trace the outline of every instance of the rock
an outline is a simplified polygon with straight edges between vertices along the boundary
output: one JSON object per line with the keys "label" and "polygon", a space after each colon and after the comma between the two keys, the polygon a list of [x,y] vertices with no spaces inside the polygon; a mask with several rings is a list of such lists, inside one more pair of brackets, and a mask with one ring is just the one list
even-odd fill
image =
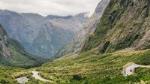
{"label": "rock", "polygon": [[19,84],[25,84],[30,80],[26,77],[20,77],[16,79]]}
{"label": "rock", "polygon": [[7,58],[10,57],[11,57],[11,52],[9,48],[7,47],[8,43],[8,39],[6,38],[8,38],[6,33],[4,29],[3,29],[1,25],[0,26],[0,46],[2,51],[2,55]]}

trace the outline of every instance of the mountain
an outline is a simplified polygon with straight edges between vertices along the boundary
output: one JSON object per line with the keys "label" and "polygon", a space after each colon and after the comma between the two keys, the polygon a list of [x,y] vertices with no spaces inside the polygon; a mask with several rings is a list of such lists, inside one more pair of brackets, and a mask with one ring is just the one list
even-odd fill
{"label": "mountain", "polygon": [[[123,67],[127,64],[132,62],[137,64],[144,65],[150,65],[150,49],[149,45],[150,45],[149,37],[150,25],[149,27],[150,9],[150,1],[148,0],[110,0],[110,1],[101,17],[96,24],[96,28],[93,33],[88,34],[90,35],[87,39],[82,50],[79,54],[71,54],[65,55],[65,56],[55,60],[52,62],[47,63],[40,67],[36,68],[41,73],[43,77],[54,82],[54,84],[56,83],[61,84],[63,83],[68,84],[149,84],[150,82],[150,72],[149,74],[150,69],[148,68],[136,68],[135,72],[133,75],[125,77],[123,75]],[[29,82],[33,82],[35,80],[33,80]]]}
{"label": "mountain", "polygon": [[56,56],[60,56],[65,55],[69,53],[78,53],[82,50],[82,46],[83,47],[86,40],[91,34],[95,31],[97,23],[99,23],[99,21],[102,16],[104,11],[108,4],[109,4],[110,0],[101,0],[98,4],[93,15],[87,19],[85,23],[83,24],[83,28],[79,28],[81,29],[79,31],[74,34],[76,34],[73,40],[68,44],[61,49],[60,50],[57,54]]}
{"label": "mountain", "polygon": [[20,44],[16,41],[12,39],[11,39],[8,37],[6,32],[0,24],[0,64],[3,65],[15,66],[22,67],[29,67],[39,65],[42,63],[42,59],[40,59],[41,61],[38,60],[32,57],[31,55],[24,51],[24,50]]}
{"label": "mountain", "polygon": [[83,50],[89,50],[93,48],[99,48],[99,51],[102,53],[111,52],[127,48],[132,48],[136,50],[147,49],[149,49],[150,47],[149,38],[150,32],[149,34],[150,28],[149,29],[150,8],[150,1],[148,0],[134,1],[136,0],[112,0],[104,13],[102,18],[101,18],[100,22],[97,26],[96,30],[95,30],[94,34],[89,37],[87,42],[86,42]]}
{"label": "mountain", "polygon": [[[85,23],[86,34],[87,36],[86,37],[87,37],[95,31],[96,27],[99,22],[99,20],[100,20],[106,8],[108,5],[110,1],[110,0],[101,0],[98,4],[93,15],[88,19],[88,21]],[[88,34],[88,35],[87,34]]]}
{"label": "mountain", "polygon": [[37,67],[30,69],[20,69],[11,67],[7,67],[1,66],[0,73],[2,73],[0,76],[0,83],[10,84],[18,83],[14,80],[19,77],[26,77],[30,80],[26,84],[44,84],[47,82],[33,78],[30,72],[36,71],[40,73],[38,75],[47,80],[52,84],[150,84],[150,69],[145,67],[137,68],[134,70],[130,69],[137,65],[133,65],[125,68],[130,72],[134,72],[133,74],[128,76],[124,76],[124,66],[133,63],[144,66],[150,65],[150,58],[149,35],[150,27],[149,23],[150,13],[149,15],[150,0],[110,0],[101,17],[96,23],[96,28],[94,32],[90,33],[83,47],[81,53],[77,54],[72,53],[61,57],[50,62],[48,62],[39,67]]}
{"label": "mountain", "polygon": [[[150,84],[150,69],[148,68],[136,68],[134,74],[129,76],[124,77],[123,72],[124,67],[125,65],[130,63],[134,63],[142,65],[150,65],[150,42],[149,38],[150,24],[149,26],[150,20],[150,0],[110,0],[110,1],[101,17],[97,23],[93,34],[92,32],[89,37],[87,39],[82,50],[79,54],[71,54],[65,55],[65,56],[55,60],[52,62],[47,63],[40,67],[36,68],[40,73],[41,71],[42,76],[47,79],[53,81],[54,84],[56,83],[60,84],[64,83],[65,84]],[[33,80],[29,82],[33,82],[36,80]],[[127,70],[129,69],[128,67]],[[132,71],[131,69],[130,72]]]}
{"label": "mountain", "polygon": [[69,43],[75,35],[75,31],[76,32],[82,28],[82,24],[86,21],[87,18],[84,13],[79,14],[74,16],[56,16],[50,15],[46,17],[41,16],[41,15],[30,13],[18,13],[6,10],[0,10],[0,24],[2,24],[8,34],[9,37],[16,40],[24,47],[27,52],[39,57],[48,58],[54,57],[57,52],[65,45]]}

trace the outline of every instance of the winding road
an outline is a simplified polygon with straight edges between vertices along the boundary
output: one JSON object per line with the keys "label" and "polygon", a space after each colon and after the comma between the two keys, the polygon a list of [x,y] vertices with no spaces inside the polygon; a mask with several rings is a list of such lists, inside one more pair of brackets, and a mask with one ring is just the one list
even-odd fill
{"label": "winding road", "polygon": [[[45,82],[51,82],[52,84],[52,81],[45,79],[42,77],[40,75],[38,71],[32,71],[32,77],[36,79],[37,80],[39,80]],[[26,84],[30,79],[24,76],[22,77],[16,78],[16,81],[20,84]]]}
{"label": "winding road", "polygon": [[45,82],[52,82],[49,80],[45,79],[40,76],[38,71],[32,71],[32,77],[33,77],[38,80]]}

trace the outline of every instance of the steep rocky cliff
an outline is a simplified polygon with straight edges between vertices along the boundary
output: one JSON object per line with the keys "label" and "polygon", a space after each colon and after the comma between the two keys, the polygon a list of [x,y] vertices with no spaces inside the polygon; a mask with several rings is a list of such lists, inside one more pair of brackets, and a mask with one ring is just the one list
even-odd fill
{"label": "steep rocky cliff", "polygon": [[7,40],[8,38],[5,31],[3,29],[1,25],[0,26],[0,42],[1,54],[0,52],[1,56],[7,57],[5,58],[10,57],[11,57],[11,53],[9,48],[8,47],[8,41]]}
{"label": "steep rocky cliff", "polygon": [[150,36],[149,38],[150,32],[150,24],[149,26],[150,20],[150,0],[111,0],[110,4],[109,5],[106,9],[102,17],[97,25],[97,27],[94,34],[91,35],[88,39],[88,40],[84,46],[83,50],[85,51],[94,48],[99,48],[100,53],[111,52],[118,50],[127,48],[140,49],[146,49],[150,48]]}

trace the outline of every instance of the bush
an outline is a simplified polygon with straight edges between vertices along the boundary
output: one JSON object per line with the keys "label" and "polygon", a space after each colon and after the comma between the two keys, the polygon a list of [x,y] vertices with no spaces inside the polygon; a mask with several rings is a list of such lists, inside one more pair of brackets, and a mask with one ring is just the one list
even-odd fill
{"label": "bush", "polygon": [[10,83],[6,80],[2,79],[0,80],[0,84],[8,84]]}
{"label": "bush", "polygon": [[83,78],[79,75],[73,75],[73,80],[82,80]]}
{"label": "bush", "polygon": [[142,56],[138,57],[137,61],[135,62],[138,64],[146,65],[150,65],[150,53],[144,53]]}

